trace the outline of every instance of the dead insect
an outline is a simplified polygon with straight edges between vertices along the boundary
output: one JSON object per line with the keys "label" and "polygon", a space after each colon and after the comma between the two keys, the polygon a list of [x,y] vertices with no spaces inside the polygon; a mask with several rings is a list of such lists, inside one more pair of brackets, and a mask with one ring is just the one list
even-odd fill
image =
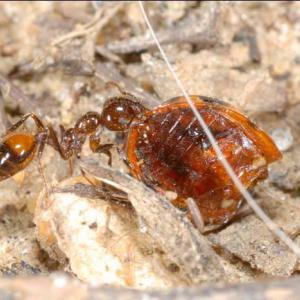
{"label": "dead insect", "polygon": [[[74,127],[66,130],[61,126],[61,141],[51,126],[44,126],[40,119],[33,114],[28,114],[9,129],[7,134],[0,145],[0,180],[5,179],[24,169],[31,161],[36,150],[40,158],[46,143],[50,145],[66,160],[75,155],[80,158],[80,153],[85,140],[89,135],[90,147],[93,152],[103,152],[111,156],[109,151],[111,144],[101,145],[99,129],[103,126],[113,131],[128,132],[124,144],[125,159],[132,175],[157,191],[172,191],[177,193],[178,197],[172,203],[182,209],[187,209],[187,198],[193,198],[200,210],[203,219],[206,224],[224,224],[235,215],[242,201],[240,193],[224,169],[184,97],[177,97],[170,100],[152,110],[147,109],[132,95],[123,91],[118,87],[122,96],[109,98],[105,103],[102,113],[88,112],[77,121]],[[203,96],[190,96],[218,142],[220,149],[245,187],[250,189],[258,181],[266,178],[268,174],[267,168],[269,164],[281,158],[281,153],[268,135],[256,126],[245,116],[221,101]],[[38,129],[35,135],[14,132],[30,117],[33,118]]]}
{"label": "dead insect", "polygon": [[[178,196],[173,202],[178,208],[187,209],[187,198],[193,198],[201,213],[204,224],[223,224],[229,221],[236,213],[242,201],[240,193],[225,170],[184,97],[177,97],[172,99],[153,110],[149,110],[135,116],[129,126],[125,147],[126,154],[131,173],[151,187],[157,190],[167,190],[176,192]],[[269,164],[281,158],[281,153],[268,135],[254,124],[246,117],[221,101],[201,96],[190,96],[218,143],[219,147],[237,175],[246,188],[252,188],[258,181],[267,178]]]}

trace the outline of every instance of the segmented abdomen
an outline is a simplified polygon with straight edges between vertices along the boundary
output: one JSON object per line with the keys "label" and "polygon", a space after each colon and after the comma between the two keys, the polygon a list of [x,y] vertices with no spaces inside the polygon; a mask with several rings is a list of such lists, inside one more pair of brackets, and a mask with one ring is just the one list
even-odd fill
{"label": "segmented abdomen", "polygon": [[[127,148],[127,154],[132,173],[149,185],[156,189],[162,189],[176,192],[179,198],[174,203],[178,206],[185,208],[187,204],[181,199],[190,197],[195,200],[206,223],[222,223],[227,221],[235,212],[241,201],[241,196],[216,155],[209,141],[189,107],[181,105],[175,106],[172,102],[148,113],[142,120],[137,120],[132,124],[128,135]],[[245,133],[240,127],[241,124],[234,122],[222,114],[213,104],[204,106],[202,102],[198,109],[217,141],[224,155],[231,165],[237,175],[246,187],[250,187],[258,180],[267,177],[267,162],[259,148]]]}
{"label": "segmented abdomen", "polygon": [[24,169],[31,161],[34,155],[36,146],[36,142],[34,136],[29,135],[25,134],[21,134],[17,133],[19,134],[14,134],[5,139],[0,145],[0,181],[12,176],[18,172]]}

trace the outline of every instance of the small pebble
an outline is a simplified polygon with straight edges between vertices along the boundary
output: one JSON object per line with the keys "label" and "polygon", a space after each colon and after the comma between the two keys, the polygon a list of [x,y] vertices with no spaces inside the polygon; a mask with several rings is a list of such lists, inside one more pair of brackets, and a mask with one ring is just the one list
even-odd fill
{"label": "small pebble", "polygon": [[287,126],[285,127],[276,128],[271,134],[271,136],[276,144],[280,151],[287,151],[293,144],[294,140],[290,127]]}

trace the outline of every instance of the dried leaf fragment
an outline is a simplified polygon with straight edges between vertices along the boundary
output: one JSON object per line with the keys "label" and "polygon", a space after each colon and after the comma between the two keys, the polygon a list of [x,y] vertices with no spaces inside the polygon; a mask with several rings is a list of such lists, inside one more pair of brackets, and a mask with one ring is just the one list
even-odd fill
{"label": "dried leaf fragment", "polygon": [[[106,284],[139,288],[154,288],[172,287],[187,284],[177,273],[173,273],[162,264],[161,252],[157,252],[155,246],[147,241],[147,237],[139,232],[136,221],[136,217],[133,210],[123,206],[115,205],[109,201],[104,201],[100,199],[90,199],[78,196],[72,193],[62,193],[54,192],[48,200],[42,193],[38,201],[35,217],[38,238],[41,244],[50,255],[62,261],[62,255],[69,259],[70,268],[81,280]],[[82,178],[65,180],[60,186],[73,184],[82,180]]]}
{"label": "dried leaf fragment", "polygon": [[286,246],[280,242],[276,241],[273,234],[269,230],[262,221],[260,221],[257,217],[252,215],[232,224],[224,230],[219,233],[210,236],[212,242],[220,246],[244,261],[249,263],[253,268],[258,269],[268,274],[276,276],[288,276],[292,274],[296,266],[297,260],[297,256],[286,248]]}
{"label": "dried leaf fragment", "polygon": [[211,247],[207,239],[198,232],[186,217],[186,216],[176,209],[168,200],[163,197],[158,195],[142,183],[120,172],[107,167],[97,165],[96,161],[85,161],[82,165],[83,169],[88,173],[100,179],[115,183],[128,193],[129,200],[135,209],[137,214],[146,225],[146,229],[152,237],[162,248],[169,256],[183,271],[190,279],[195,284],[208,281],[216,281],[224,279],[224,271],[220,259]]}

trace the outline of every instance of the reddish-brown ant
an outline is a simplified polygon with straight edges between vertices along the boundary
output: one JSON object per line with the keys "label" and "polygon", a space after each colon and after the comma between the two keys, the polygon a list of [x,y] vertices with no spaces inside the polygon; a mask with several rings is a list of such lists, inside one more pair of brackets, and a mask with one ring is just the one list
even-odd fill
{"label": "reddish-brown ant", "polygon": [[[137,102],[133,95],[125,92],[118,86],[111,82],[107,84],[116,86],[122,94],[122,97],[112,97],[106,101],[102,114],[95,112],[88,112],[77,120],[74,127],[66,130],[60,125],[61,134],[61,138],[59,142],[56,132],[51,125],[44,125],[40,118],[33,113],[26,114],[17,122],[8,129],[0,145],[0,181],[10,177],[14,175],[28,166],[36,153],[40,161],[45,145],[49,144],[57,151],[64,160],[68,160],[75,155],[79,158],[85,140],[89,135],[89,144],[92,151],[104,153],[110,155],[109,149],[113,144],[107,144],[101,145],[100,140],[100,127],[103,126],[114,131],[124,131],[129,125],[134,116],[140,113],[144,110],[143,106]],[[37,134],[32,134],[16,131],[30,118],[33,120],[37,128]],[[109,161],[111,163],[111,156]]]}
{"label": "reddish-brown ant", "polygon": [[[77,121],[74,127],[66,130],[61,126],[61,137],[59,141],[56,133],[50,125],[45,126],[39,118],[33,114],[26,115],[9,129],[0,146],[0,181],[10,177],[27,167],[32,160],[36,151],[40,161],[45,144],[49,144],[66,160],[75,155],[79,158],[84,141],[89,135],[89,144],[92,152],[103,152],[109,155],[110,144],[101,145],[100,138],[100,130],[102,126],[114,131],[127,132],[124,148],[127,163],[132,174],[156,190],[167,190],[176,192],[178,196],[174,203],[178,207],[187,209],[187,198],[193,198],[199,208],[205,223],[225,223],[233,217],[241,203],[241,195],[217,157],[205,134],[198,123],[189,106],[183,97],[177,97],[166,102],[153,110],[146,109],[133,95],[125,92],[115,84],[121,92],[121,96],[111,98],[106,101],[101,114],[96,112],[88,112]],[[223,102],[218,100],[202,96],[190,96],[215,137],[225,157],[229,162],[237,175],[246,188],[252,188],[257,181],[266,178],[268,173],[267,168],[268,164],[279,159],[281,154],[274,143],[268,135],[256,126],[246,117]],[[32,118],[38,128],[35,135],[15,132],[28,118]]]}

